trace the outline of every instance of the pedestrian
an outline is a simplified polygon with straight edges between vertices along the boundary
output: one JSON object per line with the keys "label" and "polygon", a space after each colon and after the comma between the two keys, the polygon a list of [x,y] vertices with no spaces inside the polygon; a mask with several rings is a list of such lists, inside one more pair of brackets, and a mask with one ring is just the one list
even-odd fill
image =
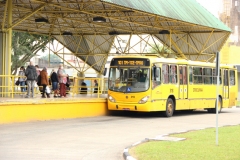
{"label": "pedestrian", "polygon": [[37,75],[40,75],[40,70],[38,65],[35,65],[36,71],[37,71]]}
{"label": "pedestrian", "polygon": [[67,77],[66,88],[66,93],[69,93],[70,89],[70,79],[68,73],[67,75],[66,79]]}
{"label": "pedestrian", "polygon": [[81,83],[81,87],[80,94],[87,94],[87,85],[84,81]]}
{"label": "pedestrian", "polygon": [[58,79],[60,86],[60,97],[66,97],[66,87],[67,79],[67,75],[64,69],[63,70],[63,66],[61,63],[59,66],[58,72],[57,70]]}
{"label": "pedestrian", "polygon": [[46,91],[46,87],[47,88],[49,84],[47,71],[46,67],[43,67],[43,70],[40,72],[41,82],[42,87],[43,85],[42,98],[46,98],[45,93],[46,93],[48,99],[49,97],[50,99],[50,93],[47,93]]}
{"label": "pedestrian", "polygon": [[[37,82],[36,80],[37,85],[35,85],[36,90],[39,90],[41,93],[42,95],[42,88],[41,83],[38,82],[40,78],[39,76]],[[36,71],[37,71],[37,75],[40,76],[40,70],[38,65],[35,65]],[[39,86],[40,86],[40,87],[39,88]]]}
{"label": "pedestrian", "polygon": [[30,61],[30,63],[26,69],[25,71],[25,75],[27,78],[27,96],[26,94],[25,98],[29,98],[30,96],[30,92],[32,92],[31,98],[32,97],[33,99],[34,95],[34,88],[37,78],[37,72],[35,66],[34,66],[32,61]]}
{"label": "pedestrian", "polygon": [[58,82],[58,76],[54,69],[53,69],[51,74],[50,77],[52,84],[52,89],[54,92],[54,98],[57,98],[58,96],[58,90],[59,92],[58,84],[59,80]]}
{"label": "pedestrian", "polygon": [[25,74],[25,69],[23,65],[22,67],[21,65],[20,70],[18,74],[19,78],[18,78],[21,91],[21,92],[25,92],[25,88],[26,90],[25,86],[26,84],[25,83],[26,79]]}
{"label": "pedestrian", "polygon": [[94,87],[94,93],[98,93],[98,84],[97,80],[94,80],[94,84],[95,82]]}

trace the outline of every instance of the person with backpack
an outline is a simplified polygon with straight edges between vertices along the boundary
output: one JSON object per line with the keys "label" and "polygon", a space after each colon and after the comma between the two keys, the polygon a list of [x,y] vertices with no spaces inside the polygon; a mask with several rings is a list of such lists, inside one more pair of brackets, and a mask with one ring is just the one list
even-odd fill
{"label": "person with backpack", "polygon": [[54,92],[54,98],[57,98],[58,96],[59,89],[58,86],[58,76],[54,69],[53,69],[51,74],[50,77],[52,84],[52,89]]}

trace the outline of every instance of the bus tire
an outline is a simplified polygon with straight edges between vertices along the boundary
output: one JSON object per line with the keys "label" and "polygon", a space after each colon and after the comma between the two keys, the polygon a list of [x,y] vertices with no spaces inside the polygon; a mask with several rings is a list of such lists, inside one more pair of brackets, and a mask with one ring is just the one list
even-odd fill
{"label": "bus tire", "polygon": [[164,112],[164,116],[167,117],[171,117],[173,114],[175,109],[175,105],[173,100],[171,99],[173,98],[168,98],[166,105],[166,110]]}
{"label": "bus tire", "polygon": [[[218,99],[218,113],[221,113],[222,107],[222,100],[220,96]],[[208,109],[208,112],[211,113],[216,113],[216,107],[214,108]],[[216,106],[216,103],[215,104]]]}

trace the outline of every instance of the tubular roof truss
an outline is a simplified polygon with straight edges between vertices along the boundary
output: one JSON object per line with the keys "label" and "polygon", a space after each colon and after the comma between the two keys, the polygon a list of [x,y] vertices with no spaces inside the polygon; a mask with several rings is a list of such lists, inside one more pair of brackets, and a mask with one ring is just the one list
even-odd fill
{"label": "tubular roof truss", "polygon": [[[7,5],[6,1],[0,2],[0,18],[1,31],[5,32],[11,28],[14,30],[19,31],[52,36],[72,52],[76,56],[81,59],[98,72],[102,74],[104,64],[111,50],[112,46],[116,48],[115,39],[119,35],[130,35],[128,45],[122,50],[120,50],[121,54],[130,53],[135,46],[130,44],[131,36],[136,35],[140,37],[139,43],[150,41],[145,38],[141,39],[141,35],[149,35],[150,39],[156,39],[166,46],[177,56],[185,59],[206,61],[213,60],[216,52],[220,50],[232,31],[194,0],[184,0],[186,3],[181,3],[177,0],[166,1],[166,0],[98,0],[16,0],[12,0],[13,15],[12,20],[12,26],[7,21]],[[45,18],[49,22],[40,24],[35,22],[35,18]],[[94,22],[93,17],[102,17],[106,19],[106,22]],[[169,31],[171,34],[160,34],[160,31]],[[64,31],[73,35],[63,35]],[[159,51],[160,56],[165,55]],[[134,53],[142,54],[137,51]],[[116,33],[116,35],[110,34],[111,33]]]}

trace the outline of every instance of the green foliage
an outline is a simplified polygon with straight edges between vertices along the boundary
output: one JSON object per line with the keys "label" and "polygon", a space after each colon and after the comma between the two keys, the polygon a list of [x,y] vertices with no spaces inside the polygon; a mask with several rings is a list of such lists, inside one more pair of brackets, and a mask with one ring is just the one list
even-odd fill
{"label": "green foliage", "polygon": [[237,106],[240,106],[240,101],[237,101]]}
{"label": "green foliage", "polygon": [[155,45],[150,45],[154,47],[150,48],[149,52],[152,53],[161,53],[165,54],[166,53],[170,53],[170,50],[166,47],[162,46],[164,45],[157,44],[153,44]]}
{"label": "green foliage", "polygon": [[[54,63],[61,62],[61,58],[60,58],[56,55],[51,53],[50,56],[50,62],[56,62]],[[42,59],[48,61],[49,61],[49,55],[45,55],[47,56],[43,56]]]}
{"label": "green foliage", "polygon": [[187,138],[183,141],[174,142],[166,141],[154,141],[141,144],[135,147],[130,149],[130,155],[139,160],[159,160],[163,159],[168,160],[173,159],[182,160],[191,159],[196,160],[200,159],[209,160],[215,160],[222,159],[227,160],[240,159],[240,135],[239,137],[240,129],[240,125],[236,126],[221,127],[219,128],[218,145],[216,145],[216,136],[215,128],[207,129],[205,130],[193,131],[181,134],[171,135],[175,137]]}
{"label": "green foliage", "polygon": [[150,53],[159,54],[163,57],[170,58],[172,58],[176,57],[174,53],[172,53],[170,49],[167,47],[160,44],[155,44],[150,46],[154,46],[151,48],[150,49],[149,51]]}
{"label": "green foliage", "polygon": [[19,32],[13,31],[12,42],[12,49],[13,53],[11,59],[12,57],[12,63],[11,70],[12,74],[16,74],[17,69],[21,66],[24,66],[26,62],[27,62],[33,57],[37,54],[37,52],[41,50],[43,51],[46,49],[46,45],[49,41],[53,41],[47,36],[32,34],[30,34],[26,32]]}

